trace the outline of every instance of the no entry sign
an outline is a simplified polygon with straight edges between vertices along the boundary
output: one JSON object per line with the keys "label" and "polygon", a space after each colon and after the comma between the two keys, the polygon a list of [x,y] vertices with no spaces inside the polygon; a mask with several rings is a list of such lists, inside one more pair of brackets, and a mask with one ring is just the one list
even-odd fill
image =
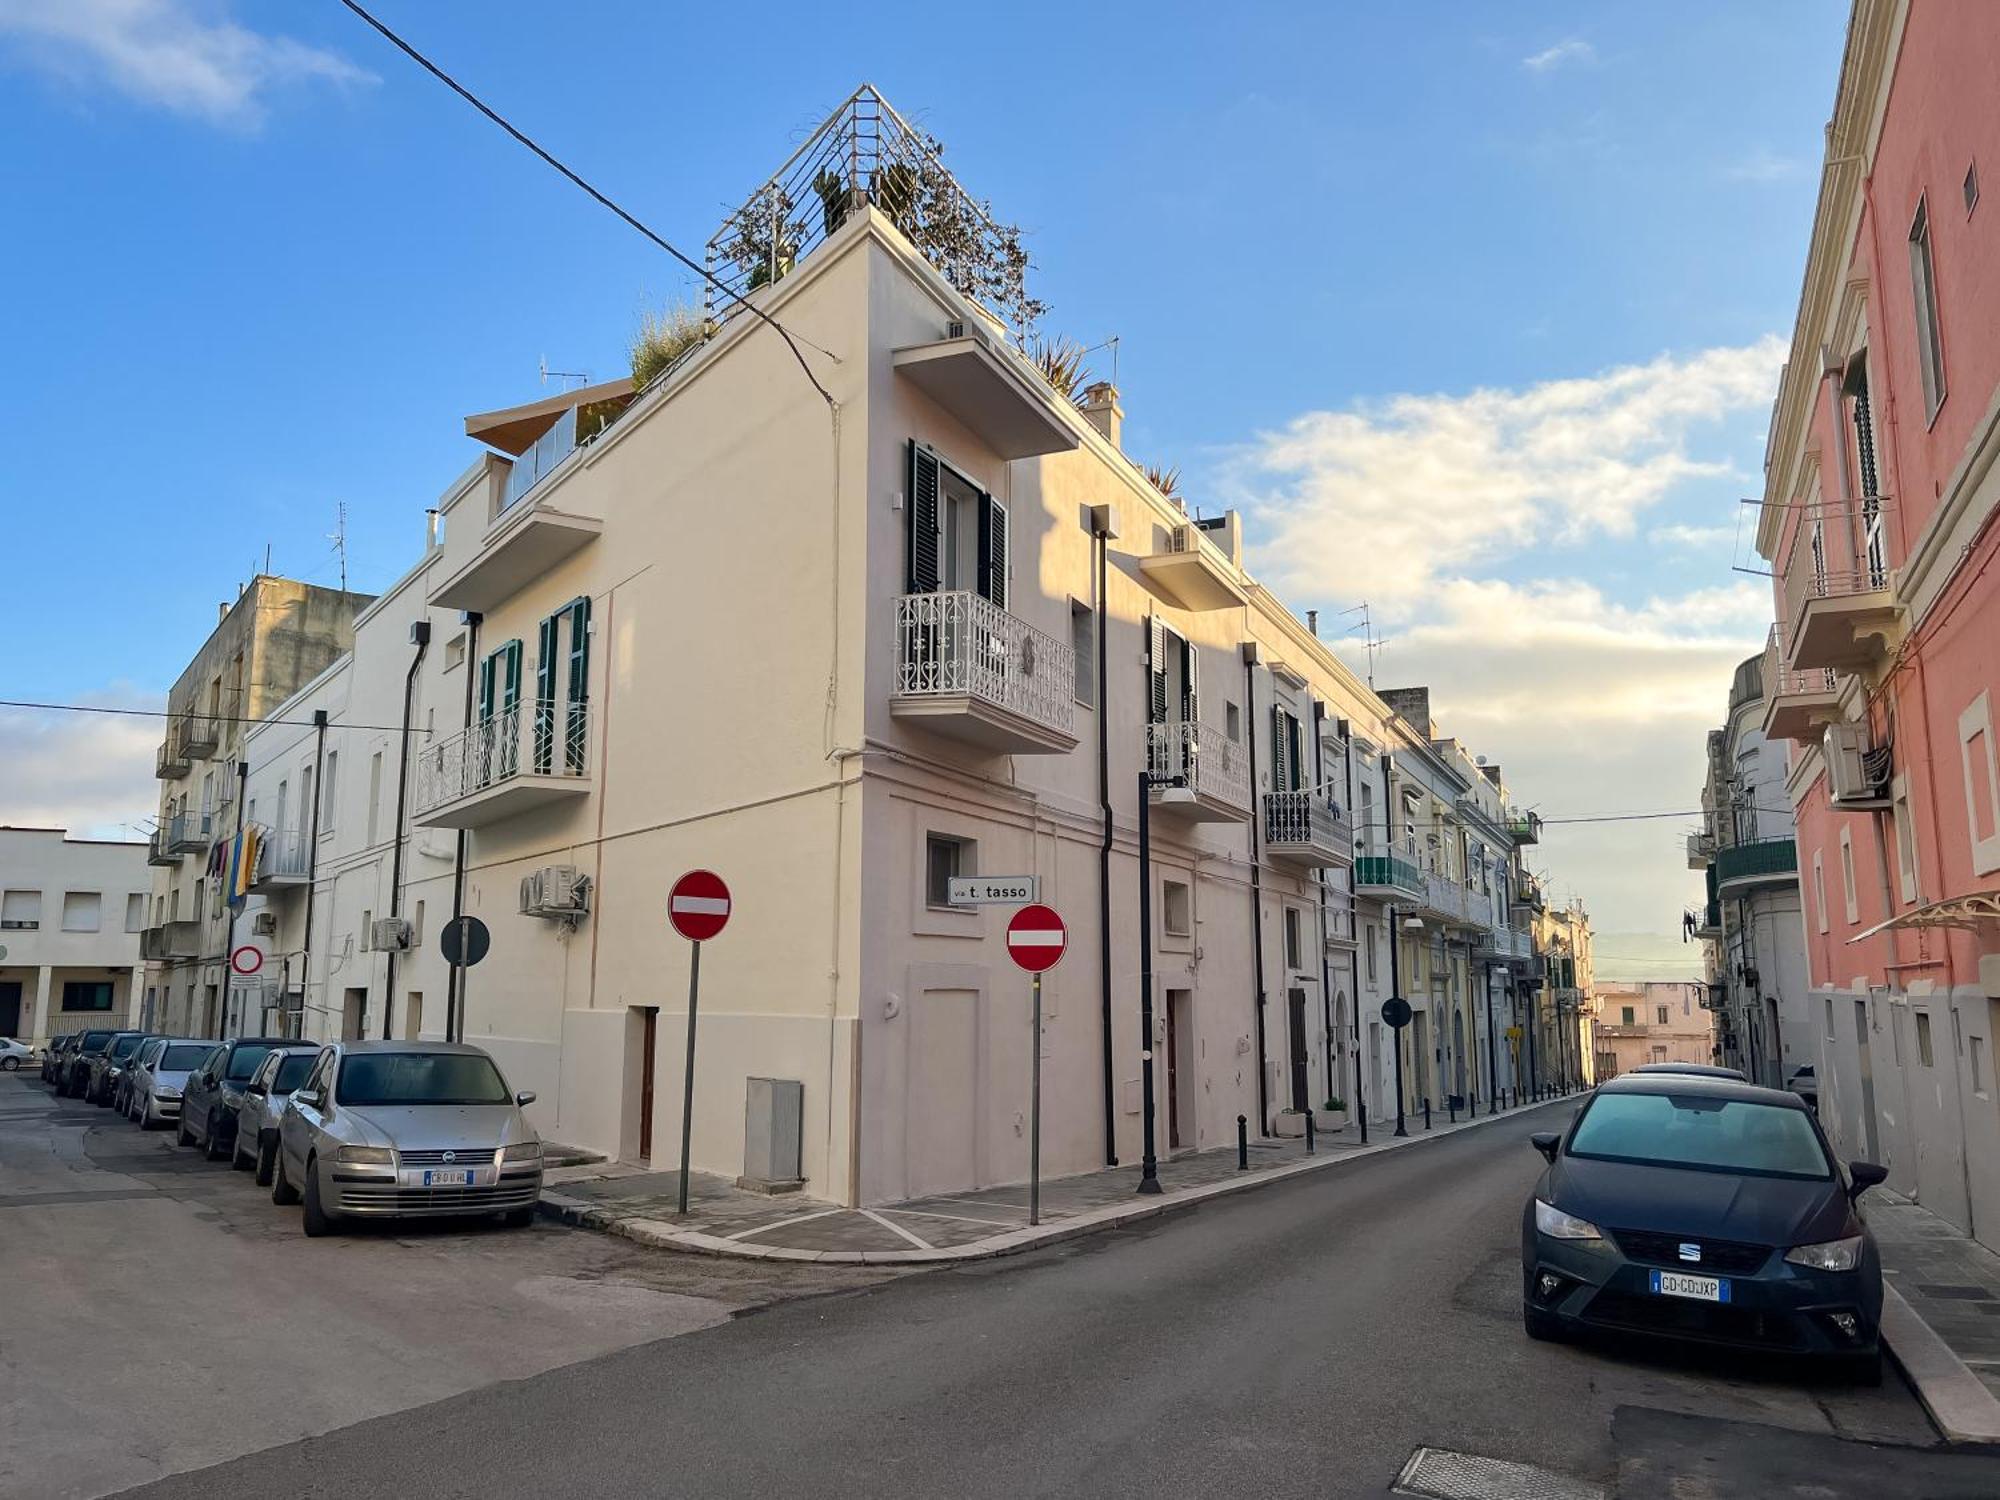
{"label": "no entry sign", "polygon": [[679,935],[692,942],[702,942],[719,934],[727,923],[731,909],[730,893],[722,879],[710,871],[695,870],[683,875],[672,887],[668,903],[670,923]]}
{"label": "no entry sign", "polygon": [[233,950],[230,956],[230,968],[239,976],[252,976],[260,971],[264,962],[264,954],[254,946],[245,944]]}
{"label": "no entry sign", "polygon": [[1065,954],[1067,939],[1066,927],[1058,914],[1046,905],[1032,904],[1019,909],[1009,922],[1006,936],[1010,956],[1019,967],[1032,973],[1039,973],[1053,967]]}

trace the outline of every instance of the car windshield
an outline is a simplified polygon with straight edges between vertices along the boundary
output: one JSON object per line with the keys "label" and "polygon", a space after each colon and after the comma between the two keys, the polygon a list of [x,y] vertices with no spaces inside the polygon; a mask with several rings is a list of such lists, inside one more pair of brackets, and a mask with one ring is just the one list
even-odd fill
{"label": "car windshield", "polygon": [[254,1074],[260,1064],[272,1049],[271,1044],[245,1044],[236,1047],[231,1056],[226,1075],[228,1081],[245,1082]]}
{"label": "car windshield", "polygon": [[169,1043],[155,1065],[159,1071],[189,1071],[197,1067],[210,1049],[210,1044],[199,1042]]}
{"label": "car windshield", "polygon": [[1590,1102],[1571,1138],[1567,1153],[1575,1157],[1818,1180],[1831,1178],[1831,1166],[1805,1112],[1801,1109],[1699,1094],[1603,1093]]}
{"label": "car windshield", "polygon": [[137,1036],[118,1038],[110,1047],[110,1057],[114,1060],[122,1061],[136,1051],[144,1038]]}
{"label": "car windshield", "polygon": [[92,1032],[86,1033],[81,1044],[81,1050],[88,1053],[97,1053],[102,1051],[108,1043],[111,1034],[107,1032]]}
{"label": "car windshield", "polygon": [[343,1105],[498,1104],[509,1102],[505,1085],[490,1059],[478,1054],[399,1052],[348,1056],[340,1067],[336,1099]]}
{"label": "car windshield", "polygon": [[270,1085],[272,1093],[291,1093],[310,1071],[317,1057],[317,1053],[297,1053],[288,1055],[280,1062],[276,1076]]}

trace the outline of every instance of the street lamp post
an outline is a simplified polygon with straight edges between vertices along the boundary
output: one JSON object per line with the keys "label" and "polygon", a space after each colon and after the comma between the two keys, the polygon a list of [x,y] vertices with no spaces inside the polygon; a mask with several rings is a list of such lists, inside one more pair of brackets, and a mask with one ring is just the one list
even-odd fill
{"label": "street lamp post", "polygon": [[1141,966],[1142,1080],[1142,1175],[1136,1192],[1146,1195],[1161,1194],[1155,1143],[1156,1125],[1154,1058],[1155,1028],[1153,995],[1152,918],[1150,887],[1150,794],[1155,787],[1186,788],[1186,777],[1142,769],[1138,775],[1139,913]]}

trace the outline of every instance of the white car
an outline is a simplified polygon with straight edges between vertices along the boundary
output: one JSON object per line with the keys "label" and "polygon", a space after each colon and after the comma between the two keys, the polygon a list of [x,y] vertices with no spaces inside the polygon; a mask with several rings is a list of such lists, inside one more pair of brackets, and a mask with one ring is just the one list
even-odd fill
{"label": "white car", "polygon": [[0,1071],[16,1072],[24,1063],[34,1059],[34,1049],[27,1044],[16,1039],[0,1038]]}

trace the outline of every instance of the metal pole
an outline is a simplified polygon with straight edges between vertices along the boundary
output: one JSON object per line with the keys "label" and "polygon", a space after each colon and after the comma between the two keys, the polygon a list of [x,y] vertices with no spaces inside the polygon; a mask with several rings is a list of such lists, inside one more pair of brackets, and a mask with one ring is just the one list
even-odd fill
{"label": "metal pole", "polygon": [[1158,1194],[1163,1191],[1158,1178],[1155,1146],[1154,1035],[1153,976],[1150,883],[1150,852],[1149,813],[1151,778],[1143,769],[1138,776],[1139,906],[1141,968],[1142,1074],[1142,1176],[1137,1191],[1141,1194]]}
{"label": "metal pole", "polygon": [[692,942],[686,1052],[677,1214],[684,1217],[688,1210],[690,1159],[698,989],[700,942]]}
{"label": "metal pole", "polygon": [[1033,1024],[1031,1043],[1030,1181],[1030,1226],[1039,1225],[1039,1177],[1041,1146],[1041,1072],[1040,1059],[1042,1028],[1042,977],[1038,971],[1032,976]]}

